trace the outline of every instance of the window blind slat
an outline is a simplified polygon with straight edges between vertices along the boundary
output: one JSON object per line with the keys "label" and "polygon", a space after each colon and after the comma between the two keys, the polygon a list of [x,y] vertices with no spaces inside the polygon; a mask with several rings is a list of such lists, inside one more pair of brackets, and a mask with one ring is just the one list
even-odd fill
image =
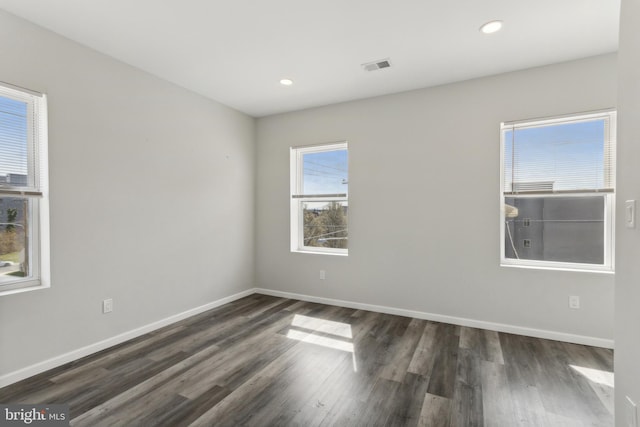
{"label": "window blind slat", "polygon": [[0,85],[0,187],[41,194],[40,172],[35,165],[39,164],[37,157],[41,121],[38,112],[38,106],[42,96],[19,92],[13,89]]}
{"label": "window blind slat", "polygon": [[581,120],[573,120],[533,126],[529,123],[515,124],[503,127],[504,155],[504,185],[503,192],[507,194],[534,193],[585,192],[611,191],[614,186],[615,158],[609,123],[613,113],[607,113]]}
{"label": "window blind slat", "polygon": [[27,103],[6,97],[0,96],[0,185],[3,184],[14,186],[27,186],[28,167],[27,156],[28,146],[27,141],[28,137],[27,124]]}

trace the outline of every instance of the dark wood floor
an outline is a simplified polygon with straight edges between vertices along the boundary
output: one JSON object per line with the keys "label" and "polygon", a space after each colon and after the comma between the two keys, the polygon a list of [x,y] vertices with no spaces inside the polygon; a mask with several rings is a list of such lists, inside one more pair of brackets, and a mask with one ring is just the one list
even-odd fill
{"label": "dark wood floor", "polygon": [[121,425],[126,426],[333,426],[481,426],[612,426],[612,352],[608,350],[389,315],[259,295],[253,295],[15,384],[0,390],[1,403],[69,403],[73,426]]}

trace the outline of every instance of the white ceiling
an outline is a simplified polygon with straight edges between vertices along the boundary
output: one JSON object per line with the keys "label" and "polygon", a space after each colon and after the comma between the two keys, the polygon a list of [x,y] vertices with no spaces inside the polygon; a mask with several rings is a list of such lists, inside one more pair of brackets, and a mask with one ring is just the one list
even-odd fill
{"label": "white ceiling", "polygon": [[[160,77],[256,117],[462,80],[617,51],[620,0],[240,0],[0,0],[0,8]],[[492,35],[484,35],[478,31],[481,24],[494,19],[504,20],[504,30]],[[361,67],[362,63],[390,57],[391,68],[367,73]],[[278,84],[283,77],[294,79],[294,85],[287,87]]]}

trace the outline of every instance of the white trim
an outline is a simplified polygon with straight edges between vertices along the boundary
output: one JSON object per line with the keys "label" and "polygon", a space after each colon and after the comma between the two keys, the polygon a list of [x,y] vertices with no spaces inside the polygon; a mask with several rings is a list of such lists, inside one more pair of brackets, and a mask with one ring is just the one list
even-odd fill
{"label": "white trim", "polygon": [[[347,250],[334,248],[328,250],[324,248],[304,247],[307,248],[314,248],[309,250],[303,249],[299,249],[291,250],[292,253],[310,254],[317,255],[321,255],[340,256],[347,257],[348,255]],[[341,250],[345,252],[338,252],[336,251]],[[324,252],[320,249],[325,249]]]}
{"label": "white trim", "polygon": [[610,275],[615,275],[615,271],[612,269],[583,269],[579,268],[584,264],[572,264],[577,267],[566,268],[567,263],[554,263],[559,266],[552,266],[555,265],[548,262],[540,262],[540,265],[536,265],[536,261],[532,261],[528,264],[522,263],[517,263],[501,262],[500,267],[511,268],[530,269],[537,270],[560,271],[583,273],[590,273]]}
{"label": "white trim", "polygon": [[[12,285],[17,285],[17,287],[13,287],[10,289],[5,289],[0,291],[0,297],[20,293],[40,290],[50,288],[50,283],[45,283],[41,281],[37,280],[33,280],[29,281],[24,281],[11,284]],[[9,285],[3,285],[6,286],[11,286]]]}
{"label": "white trim", "polygon": [[614,122],[617,111],[615,107],[611,107],[600,110],[584,112],[572,113],[556,116],[549,116],[536,118],[502,122],[501,125],[505,127],[512,128],[537,127],[550,124],[565,123],[575,123],[589,121],[600,118],[612,118]]}
{"label": "white trim", "polygon": [[69,352],[54,357],[7,374],[0,376],[0,388],[54,368],[124,342],[171,324],[212,309],[256,293],[256,289],[249,289],[238,293],[168,317],[143,326]]}
{"label": "white trim", "polygon": [[30,89],[15,85],[2,81],[0,81],[0,87],[12,90],[26,93],[37,97],[42,97],[43,93],[35,91]]}
{"label": "white trim", "polygon": [[255,292],[261,294],[318,303],[395,315],[439,322],[500,332],[565,342],[612,349],[614,348],[614,340],[532,328],[498,323],[431,313],[409,310],[384,306],[334,299],[260,288],[256,288]]}

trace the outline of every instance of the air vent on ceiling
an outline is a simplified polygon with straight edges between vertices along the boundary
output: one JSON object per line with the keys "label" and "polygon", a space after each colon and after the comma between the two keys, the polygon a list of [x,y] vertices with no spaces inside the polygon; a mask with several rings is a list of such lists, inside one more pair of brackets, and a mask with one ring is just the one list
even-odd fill
{"label": "air vent on ceiling", "polygon": [[385,68],[389,68],[391,65],[388,57],[385,59],[379,60],[372,62],[362,64],[363,69],[366,71],[373,71]]}

